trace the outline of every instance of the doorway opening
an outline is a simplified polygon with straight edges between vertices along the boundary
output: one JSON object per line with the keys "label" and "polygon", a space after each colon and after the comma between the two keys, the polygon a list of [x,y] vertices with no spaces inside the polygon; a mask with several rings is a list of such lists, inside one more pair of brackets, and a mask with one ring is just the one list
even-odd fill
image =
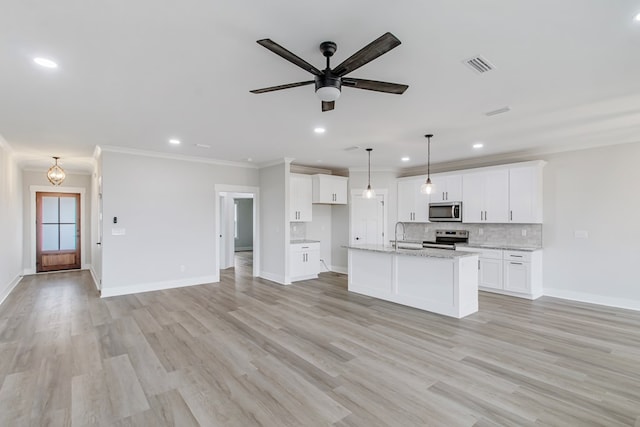
{"label": "doorway opening", "polygon": [[81,268],[81,255],[80,193],[64,193],[36,192],[36,272],[48,272]]}

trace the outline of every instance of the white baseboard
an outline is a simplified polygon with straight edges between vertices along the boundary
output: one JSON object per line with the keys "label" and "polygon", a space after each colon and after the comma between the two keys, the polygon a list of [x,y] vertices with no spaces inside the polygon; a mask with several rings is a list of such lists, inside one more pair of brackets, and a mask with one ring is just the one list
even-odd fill
{"label": "white baseboard", "polygon": [[286,283],[286,278],[283,276],[275,274],[262,271],[259,277],[261,277],[267,280],[283,285],[288,285],[292,283]]}
{"label": "white baseboard", "polygon": [[34,268],[25,268],[23,271],[23,276],[27,275],[31,275],[36,274],[36,272]]}
{"label": "white baseboard", "polygon": [[331,265],[330,267],[333,272],[344,274],[348,274],[348,270],[347,267]]}
{"label": "white baseboard", "polygon": [[199,285],[203,284],[219,282],[219,276],[214,275],[212,276],[206,276],[158,282],[138,284],[128,285],[130,286],[112,287],[103,286],[101,290],[101,298],[116,296],[132,294],[169,289]]}
{"label": "white baseboard", "polygon": [[9,284],[5,289],[4,291],[0,292],[0,305],[3,303],[8,296],[18,284],[21,280],[24,277],[21,275],[17,275]]}
{"label": "white baseboard", "polygon": [[613,307],[633,310],[640,311],[640,300],[632,300],[620,298],[610,297],[594,294],[557,289],[544,288],[544,295],[557,298],[595,304]]}
{"label": "white baseboard", "polygon": [[101,286],[100,281],[97,276],[96,272],[94,270],[92,264],[89,269],[90,272],[96,288],[99,292],[101,290]]}

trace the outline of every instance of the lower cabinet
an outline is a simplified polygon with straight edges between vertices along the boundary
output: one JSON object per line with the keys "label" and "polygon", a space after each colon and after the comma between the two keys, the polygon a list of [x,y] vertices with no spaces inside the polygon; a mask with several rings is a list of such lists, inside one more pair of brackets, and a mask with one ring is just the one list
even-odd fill
{"label": "lower cabinet", "polygon": [[290,278],[292,282],[297,281],[317,278],[320,271],[320,242],[314,242],[312,243],[296,243],[290,245]]}
{"label": "lower cabinet", "polygon": [[531,299],[535,299],[543,295],[542,276],[542,251],[521,251],[465,247],[456,249],[468,252],[475,252],[479,254],[478,271],[478,285],[480,290],[499,293]]}

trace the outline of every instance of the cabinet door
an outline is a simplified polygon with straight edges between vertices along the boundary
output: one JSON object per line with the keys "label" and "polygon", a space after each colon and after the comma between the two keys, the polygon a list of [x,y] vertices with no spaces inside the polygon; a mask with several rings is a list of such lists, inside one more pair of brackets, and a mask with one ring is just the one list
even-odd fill
{"label": "cabinet door", "polygon": [[417,192],[420,188],[416,188],[415,180],[403,180],[398,182],[398,221],[403,222],[413,222],[414,220]]}
{"label": "cabinet door", "polygon": [[484,187],[483,198],[485,215],[484,216],[484,222],[493,223],[509,223],[509,175],[508,170],[497,170],[484,173]]}
{"label": "cabinet door", "polygon": [[334,204],[347,204],[348,202],[347,179],[342,177],[333,177],[333,184]]}
{"label": "cabinet door", "polygon": [[306,264],[305,259],[306,259],[305,254],[307,253],[300,251],[292,251],[290,254],[290,277],[293,278],[300,277],[305,275]]}
{"label": "cabinet door", "polygon": [[471,173],[463,175],[463,204],[462,208],[463,212],[463,222],[472,223],[478,223],[483,222],[484,214],[483,194],[484,188],[484,178],[482,173]]}
{"label": "cabinet door", "polygon": [[317,275],[320,271],[320,252],[316,250],[311,250],[307,252],[306,251],[305,272],[306,275]]}
{"label": "cabinet door", "polygon": [[429,222],[429,212],[430,194],[421,194],[420,189],[421,185],[425,182],[426,178],[419,180],[415,180],[414,192],[415,190],[414,203],[414,222]]}
{"label": "cabinet door", "polygon": [[446,175],[446,186],[445,195],[448,201],[462,201],[463,194],[463,188],[462,175]]}
{"label": "cabinet door", "polygon": [[499,289],[503,289],[503,261],[501,260],[480,258],[479,261],[480,265],[479,280],[479,286],[488,288]]}
{"label": "cabinet door", "polygon": [[530,264],[524,262],[504,261],[504,289],[515,292],[530,293]]}
{"label": "cabinet door", "polygon": [[308,222],[312,221],[312,186],[311,177],[307,175],[291,174],[290,179],[290,221],[301,221]]}
{"label": "cabinet door", "polygon": [[537,165],[533,167],[525,167],[513,168],[509,170],[509,199],[510,207],[509,218],[511,223],[542,223],[541,171]]}
{"label": "cabinet door", "polygon": [[443,176],[434,175],[431,176],[432,186],[432,192],[430,196],[430,203],[438,203],[446,201],[446,197],[447,177]]}

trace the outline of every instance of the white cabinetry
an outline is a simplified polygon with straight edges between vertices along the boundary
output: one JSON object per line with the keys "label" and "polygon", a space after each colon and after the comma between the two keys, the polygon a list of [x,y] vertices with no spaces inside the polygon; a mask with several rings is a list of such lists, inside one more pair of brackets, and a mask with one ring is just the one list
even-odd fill
{"label": "white cabinetry", "polygon": [[312,175],[313,185],[313,197],[312,202],[318,204],[347,204],[347,184],[348,178],[339,176],[321,174]]}
{"label": "white cabinetry", "polygon": [[290,221],[301,222],[308,222],[312,221],[312,180],[310,175],[298,174],[290,174]]}
{"label": "white cabinetry", "polygon": [[402,179],[398,180],[398,221],[405,222],[428,222],[428,213],[429,195],[420,194],[420,187],[425,181],[426,177],[413,177],[409,179]]}
{"label": "white cabinetry", "polygon": [[462,175],[439,174],[431,176],[433,190],[430,196],[430,201],[433,203],[457,201],[461,201],[463,196],[463,190]]}
{"label": "white cabinetry", "polygon": [[463,176],[463,222],[474,223],[505,223],[509,222],[509,169],[493,169],[484,171],[465,174]]}
{"label": "white cabinetry", "polygon": [[320,242],[313,242],[311,243],[296,243],[290,245],[290,277],[291,281],[296,281],[317,278],[320,271]]}
{"label": "white cabinetry", "polygon": [[542,182],[543,177],[542,172],[543,162],[531,162],[521,166],[515,165],[509,169],[509,222],[514,223],[543,223]]}
{"label": "white cabinetry", "polygon": [[479,254],[478,273],[478,285],[481,290],[531,299],[535,299],[543,295],[542,278],[542,251],[523,251],[488,249],[463,247],[456,249],[467,252],[475,252]]}

